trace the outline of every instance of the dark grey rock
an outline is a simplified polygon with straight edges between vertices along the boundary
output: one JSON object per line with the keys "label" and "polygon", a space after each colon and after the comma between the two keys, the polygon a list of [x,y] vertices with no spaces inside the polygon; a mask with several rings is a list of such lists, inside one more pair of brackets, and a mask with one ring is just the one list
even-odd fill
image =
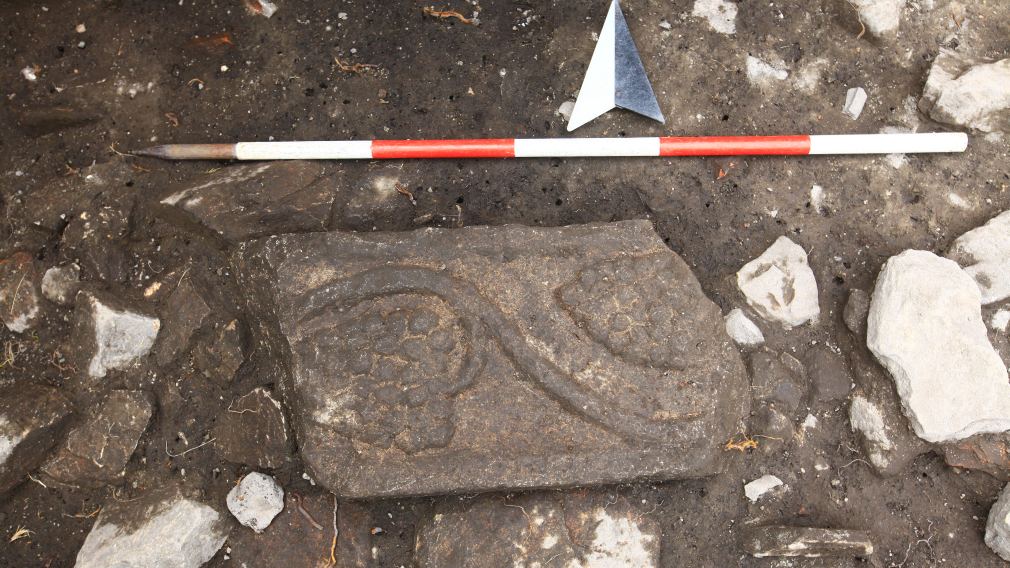
{"label": "dark grey rock", "polygon": [[646,568],[659,565],[661,531],[657,521],[625,498],[596,492],[576,491],[564,493],[536,493],[506,499],[496,496],[487,496],[459,502],[443,502],[429,519],[422,523],[416,534],[415,563],[420,568],[477,568],[487,566],[627,566]]}
{"label": "dark grey rock", "polygon": [[0,390],[0,495],[18,484],[47,457],[48,452],[56,443],[59,435],[72,411],[69,401],[54,388],[28,383],[17,383]]}
{"label": "dark grey rock", "polygon": [[196,222],[214,231],[227,240],[236,241],[273,234],[326,230],[329,222],[335,189],[323,176],[325,169],[320,163],[308,161],[276,161],[227,167],[196,183],[189,181],[169,190],[161,203],[167,207],[168,216]]}
{"label": "dark grey rock", "polygon": [[138,498],[124,501],[108,499],[77,555],[75,568],[199,568],[209,561],[224,544],[231,529],[223,514],[191,493],[175,488],[156,489]]}
{"label": "dark grey rock", "polygon": [[796,412],[806,395],[803,379],[803,367],[801,363],[790,355],[765,349],[754,352],[749,359],[749,368],[751,377],[752,395],[756,400],[775,402],[782,410],[791,414]]}
{"label": "dark grey rock", "polygon": [[26,252],[18,252],[0,262],[0,319],[10,331],[21,333],[33,327],[41,315],[40,302],[40,287],[41,271],[34,258]]}
{"label": "dark grey rock", "polygon": [[843,320],[847,328],[853,333],[860,335],[865,334],[866,330],[867,320],[870,307],[870,295],[862,289],[852,289],[849,294],[846,304],[843,311]]}
{"label": "dark grey rock", "polygon": [[805,367],[812,384],[813,397],[819,401],[832,401],[845,399],[848,395],[852,385],[852,381],[847,369],[843,358],[824,345],[818,345],[808,350],[805,356]]}
{"label": "dark grey rock", "polygon": [[744,548],[751,555],[757,557],[799,557],[852,556],[865,557],[873,554],[874,547],[868,533],[861,531],[806,527],[780,526],[761,526],[746,529],[743,538]]}
{"label": "dark grey rock", "polygon": [[513,227],[360,234],[326,233],[272,237],[241,246],[234,261],[258,321],[256,350],[289,363],[292,411],[304,458],[315,478],[339,495],[357,498],[615,482],[639,478],[666,479],[707,475],[720,470],[722,443],[740,430],[748,405],[745,373],[738,354],[725,332],[720,310],[704,294],[688,266],[665,246],[646,221],[544,229]]}
{"label": "dark grey rock", "polygon": [[162,319],[165,323],[159,334],[158,344],[155,349],[155,357],[159,365],[167,365],[182,351],[188,346],[192,336],[203,324],[206,318],[211,314],[211,310],[204,300],[187,278],[183,278],[168,298],[162,312]]}
{"label": "dark grey rock", "polygon": [[66,250],[66,254],[72,254],[89,278],[111,283],[122,283],[127,281],[130,275],[131,257],[125,244],[125,238],[130,232],[129,216],[130,209],[121,204],[98,204],[70,218],[63,233],[61,247]]}
{"label": "dark grey rock", "polygon": [[72,304],[80,286],[80,267],[76,264],[70,263],[62,266],[49,268],[44,274],[41,283],[41,291],[45,298],[59,305],[66,306]]}
{"label": "dark grey rock", "polygon": [[193,360],[195,367],[207,377],[221,384],[230,383],[244,360],[238,320],[232,320],[225,323],[216,323],[206,338],[195,347],[193,354]]}
{"label": "dark grey rock", "polygon": [[258,388],[232,402],[223,414],[218,418],[213,434],[217,446],[226,460],[259,468],[271,469],[279,467],[287,461],[290,451],[287,433],[287,424],[281,405],[266,388]]}
{"label": "dark grey rock", "polygon": [[142,391],[113,391],[98,404],[93,407],[83,422],[71,429],[64,443],[40,470],[50,478],[61,483],[84,486],[98,486],[120,482],[124,478],[126,465],[135,451],[140,437],[147,428],[152,412],[151,402]]}

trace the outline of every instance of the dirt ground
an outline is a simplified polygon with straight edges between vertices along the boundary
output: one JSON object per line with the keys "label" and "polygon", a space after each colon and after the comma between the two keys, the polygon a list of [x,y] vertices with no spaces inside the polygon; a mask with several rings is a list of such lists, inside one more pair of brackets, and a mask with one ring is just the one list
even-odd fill
{"label": "dirt ground", "polygon": [[[204,177],[221,163],[166,163],[122,154],[157,143],[256,140],[566,136],[557,108],[577,93],[606,7],[603,2],[444,2],[435,6],[479,14],[479,26],[426,17],[415,0],[278,1],[279,11],[270,19],[248,13],[241,0],[42,2],[9,0],[0,4],[0,86],[0,240],[3,256],[27,249],[46,267],[83,257],[82,279],[137,301],[158,276],[188,270],[213,296],[214,312],[241,316],[240,294],[228,271],[229,243],[164,220],[155,204],[173,184]],[[329,164],[329,173],[347,182],[336,199],[346,204],[332,226],[346,230],[407,230],[428,226],[524,224],[550,226],[630,219],[651,219],[667,244],[691,265],[706,292],[726,312],[745,303],[734,285],[734,273],[783,234],[805,247],[820,284],[821,322],[789,332],[763,325],[769,348],[801,356],[813,344],[828,344],[846,354],[867,349],[842,325],[841,314],[849,289],[870,289],[883,260],[909,247],[943,252],[958,235],[1010,207],[1008,140],[974,135],[966,154],[860,158],[596,159]],[[581,137],[785,133],[871,133],[884,128],[942,130],[914,108],[932,61],[941,47],[994,59],[1010,57],[1010,3],[910,1],[896,38],[861,36],[857,16],[845,0],[740,0],[735,35],[722,35],[691,14],[690,0],[627,0],[623,6],[667,121],[664,126],[625,112],[611,112],[576,132]],[[817,417],[818,427],[773,451],[729,452],[725,474],[708,479],[630,485],[612,489],[641,503],[663,527],[662,564],[666,566],[995,566],[1003,564],[982,542],[987,512],[1003,484],[986,473],[954,470],[933,452],[919,457],[898,475],[882,478],[868,467],[849,426],[846,402],[800,409]],[[159,405],[120,486],[95,489],[52,488],[28,480],[0,499],[0,565],[71,567],[99,506],[183,478],[219,502],[245,470],[208,449],[173,458],[189,441],[206,439],[216,417],[235,397],[274,381],[249,363],[229,386],[186,380],[193,370],[179,362],[139,374],[115,374],[105,386],[140,388],[156,393]],[[758,560],[745,555],[738,543],[741,526],[774,521],[868,530],[877,550],[868,560]],[[90,386],[59,362],[59,352],[70,338],[69,309],[50,306],[36,330],[22,336],[0,328],[0,345],[12,344],[17,360],[0,367],[0,382],[37,381],[65,388],[78,405],[87,405]],[[415,526],[441,497],[370,502],[377,566],[410,566]],[[115,246],[65,242],[68,219],[103,206],[118,220]],[[362,179],[387,170],[406,180],[416,199],[369,200]],[[741,484],[767,473],[780,476],[789,488],[780,499],[749,505]],[[784,64],[791,77],[763,86],[751,84],[744,69],[747,54]],[[856,85],[867,89],[870,103],[856,122],[840,113],[846,90]],[[297,459],[274,473],[287,490],[314,493]],[[86,178],[92,165],[108,164],[119,187],[92,192]],[[378,66],[358,72],[342,71],[333,60]],[[824,187],[823,208],[810,204],[814,184]],[[32,531],[30,537],[7,542],[20,526]],[[223,549],[209,565],[232,566]],[[24,67],[37,66],[35,83],[21,77]],[[171,390],[183,402],[168,409],[164,399]]]}

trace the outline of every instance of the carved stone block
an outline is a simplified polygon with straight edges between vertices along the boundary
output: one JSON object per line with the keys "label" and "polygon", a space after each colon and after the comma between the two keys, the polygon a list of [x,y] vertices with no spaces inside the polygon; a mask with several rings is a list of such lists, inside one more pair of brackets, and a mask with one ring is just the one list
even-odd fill
{"label": "carved stone block", "polygon": [[621,482],[634,479],[670,479],[717,473],[722,443],[738,432],[747,408],[747,379],[740,357],[726,335],[720,309],[707,298],[685,262],[665,246],[646,221],[555,228],[491,227],[394,233],[323,233],[275,236],[243,244],[234,262],[249,295],[258,349],[286,361],[286,392],[302,454],[315,478],[340,496],[353,498],[448,493]]}

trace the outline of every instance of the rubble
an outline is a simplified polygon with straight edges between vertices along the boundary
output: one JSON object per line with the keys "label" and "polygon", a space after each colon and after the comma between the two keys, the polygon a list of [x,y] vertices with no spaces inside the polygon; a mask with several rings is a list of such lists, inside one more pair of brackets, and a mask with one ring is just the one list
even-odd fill
{"label": "rubble", "polygon": [[765,475],[745,484],[744,487],[745,496],[753,503],[757,502],[758,500],[770,491],[785,484],[775,475]]}
{"label": "rubble", "polygon": [[[708,474],[718,470],[722,443],[738,432],[747,407],[746,376],[739,354],[726,335],[720,310],[704,294],[689,267],[662,242],[647,221],[554,228],[484,227],[392,233],[323,233],[270,237],[241,246],[233,260],[261,332],[269,335],[258,344],[284,346],[294,387],[288,397],[303,456],[316,480],[342,497],[355,498],[591,484],[640,478],[667,479]],[[487,256],[484,247],[504,248],[507,254]],[[455,463],[451,476],[439,465],[447,461]]]}
{"label": "rubble", "polygon": [[80,267],[73,262],[62,266],[48,268],[43,276],[41,283],[41,292],[46,299],[61,306],[69,306],[73,303],[80,286]]}
{"label": "rubble", "polygon": [[11,332],[22,333],[34,326],[40,315],[39,280],[40,271],[33,257],[26,252],[20,252],[0,261],[0,307],[0,319]]}
{"label": "rubble", "polygon": [[229,510],[241,524],[259,533],[267,528],[284,507],[284,491],[272,477],[258,472],[250,472],[227,494],[227,506]]}
{"label": "rubble", "polygon": [[758,326],[740,309],[736,308],[731,311],[725,318],[725,322],[726,330],[730,337],[738,344],[742,346],[755,346],[764,343],[765,339],[763,334]]}
{"label": "rubble", "polygon": [[990,220],[984,225],[967,232],[956,239],[946,257],[956,261],[975,280],[981,292],[983,305],[988,305],[1010,298],[1010,211],[1005,211]]}
{"label": "rubble", "polygon": [[420,568],[431,568],[449,566],[546,566],[551,565],[579,568],[631,566],[645,568],[659,566],[660,546],[660,528],[658,522],[644,509],[624,498],[584,490],[561,493],[535,493],[503,499],[494,495],[440,505],[432,517],[422,523],[416,534],[415,563]]}
{"label": "rubble", "polygon": [[571,100],[567,100],[559,106],[556,112],[565,122],[569,121],[575,105],[575,101]]}
{"label": "rubble", "polygon": [[852,385],[852,380],[846,368],[843,358],[826,346],[820,345],[808,350],[804,358],[806,371],[811,380],[813,399],[827,402],[841,400],[847,398]]}
{"label": "rubble", "polygon": [[151,402],[143,392],[116,390],[91,409],[84,421],[72,429],[63,443],[55,453],[41,468],[42,473],[58,482],[74,485],[97,486],[119,482],[124,478],[126,466],[134,452],[141,436],[147,428],[152,412]]}
{"label": "rubble", "polygon": [[843,311],[843,321],[846,326],[852,333],[860,335],[865,334],[868,315],[870,307],[870,295],[865,291],[858,289],[852,289],[849,293],[848,299]]}
{"label": "rubble", "polygon": [[141,567],[162,568],[199,568],[209,561],[223,545],[228,536],[229,528],[221,514],[213,508],[175,489],[154,490],[140,498],[123,502],[110,499],[103,508],[77,555],[75,568]]}
{"label": "rubble", "polygon": [[77,363],[76,367],[94,378],[105,377],[108,371],[126,369],[148,354],[154,344],[161,325],[159,319],[129,310],[107,295],[86,291],[80,291],[76,301],[74,331],[69,349]]}
{"label": "rubble", "polygon": [[746,298],[749,305],[764,319],[780,323],[786,330],[810,322],[816,322],[820,312],[816,279],[808,263],[805,250],[784,235],[756,259],[746,264],[737,274],[737,286]]}
{"label": "rubble", "polygon": [[878,37],[888,35],[898,30],[900,24],[902,12],[907,0],[848,0],[849,4],[857,11],[860,22],[870,34]]}
{"label": "rubble", "polygon": [[1010,58],[992,62],[975,59],[948,49],[941,49],[931,67],[918,107],[936,121],[986,132],[1007,131],[1010,126]]}
{"label": "rubble", "polygon": [[798,557],[815,558],[829,556],[849,556],[864,557],[872,555],[874,551],[873,544],[868,533],[863,531],[845,530],[825,528],[785,526],[761,526],[745,528],[744,539],[744,547],[747,552],[756,558],[775,557]]}
{"label": "rubble", "polygon": [[976,283],[953,262],[928,252],[910,250],[888,259],[877,279],[868,321],[867,346],[895,380],[905,413],[917,435],[930,442],[956,441],[979,433],[1010,431],[1010,389],[1006,367],[990,343],[980,310],[981,296]]}
{"label": "rubble", "polygon": [[985,542],[992,550],[1004,560],[1010,562],[1010,486],[1006,486],[1001,492],[997,500],[990,509],[986,525]]}
{"label": "rubble", "polygon": [[879,469],[885,469],[889,465],[887,455],[895,446],[888,434],[888,429],[885,423],[882,411],[875,405],[865,398],[857,395],[852,398],[849,410],[849,419],[852,430],[860,434],[868,445],[868,456],[873,465]]}
{"label": "rubble", "polygon": [[857,87],[848,89],[842,112],[851,119],[856,120],[860,117],[868,98],[866,91],[861,87]]}
{"label": "rubble", "polygon": [[263,469],[273,469],[282,466],[288,460],[289,448],[286,420],[281,405],[267,389],[260,387],[233,401],[219,418],[215,426],[213,436],[216,440],[216,445],[226,460]]}
{"label": "rubble", "polygon": [[158,364],[164,366],[169,364],[181,352],[187,347],[193,334],[202,326],[206,318],[211,314],[211,310],[199,293],[192,284],[190,279],[183,277],[168,298],[162,313],[165,324],[158,335],[158,341],[154,351]]}
{"label": "rubble", "polygon": [[27,474],[36,468],[46,457],[51,448],[55,445],[62,430],[72,411],[71,403],[55,389],[31,383],[20,382],[0,389],[0,496],[22,482]]}
{"label": "rubble", "polygon": [[736,18],[738,10],[736,3],[725,0],[695,0],[692,11],[692,16],[706,19],[711,28],[717,32],[724,34],[734,34],[736,31]]}
{"label": "rubble", "polygon": [[203,375],[221,384],[229,384],[244,361],[244,357],[239,329],[238,320],[232,320],[225,323],[216,323],[206,341],[201,342],[193,351],[193,361],[196,368],[201,371]]}

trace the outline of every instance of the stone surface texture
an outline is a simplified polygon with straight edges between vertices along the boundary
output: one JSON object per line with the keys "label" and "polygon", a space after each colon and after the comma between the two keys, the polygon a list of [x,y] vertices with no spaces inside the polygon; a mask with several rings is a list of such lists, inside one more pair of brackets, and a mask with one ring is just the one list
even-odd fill
{"label": "stone surface texture", "polygon": [[126,369],[148,354],[154,344],[161,326],[160,319],[130,310],[108,295],[82,291],[77,296],[75,312],[74,335],[69,350],[77,368],[95,378],[105,377],[109,371]]}
{"label": "stone surface texture", "polygon": [[491,496],[441,505],[430,518],[420,526],[416,536],[415,561],[419,568],[476,568],[486,566],[562,566],[570,568],[646,568],[659,566],[659,523],[639,507],[622,498],[583,491],[566,493],[536,493],[507,499]]}
{"label": "stone surface texture", "polygon": [[819,401],[835,401],[847,398],[852,386],[852,382],[843,357],[825,345],[818,345],[808,350],[804,357],[805,369],[811,381],[813,398]]}
{"label": "stone surface texture", "polygon": [[974,278],[982,294],[982,304],[987,305],[1010,298],[1010,211],[1005,211],[982,226],[967,232],[956,240],[946,256],[959,263],[966,272]]}
{"label": "stone surface texture", "polygon": [[226,502],[229,510],[241,524],[258,533],[263,532],[284,507],[284,491],[272,477],[259,472],[250,472],[228,493]]}
{"label": "stone surface texture", "polygon": [[861,335],[865,333],[870,304],[870,295],[862,289],[852,289],[849,294],[847,301],[843,310],[843,321],[846,326],[852,333]]}
{"label": "stone surface texture", "polygon": [[893,377],[905,413],[917,435],[930,442],[954,441],[977,434],[1010,430],[1010,387],[1006,367],[989,341],[985,324],[982,319],[980,292],[974,281],[953,262],[928,252],[909,250],[889,259],[877,279],[868,321],[867,346]]}
{"label": "stone surface texture", "polygon": [[1010,481],[1010,434],[996,434],[981,435],[957,442],[942,445],[940,449],[947,464],[953,467],[982,471],[1002,481]]}
{"label": "stone surface texture", "polygon": [[90,413],[83,421],[70,430],[65,441],[41,469],[45,475],[59,482],[76,485],[95,486],[118,482],[123,479],[126,466],[134,452],[141,436],[147,428],[153,410],[150,400],[143,392],[118,390],[112,392],[91,409]]}
{"label": "stone surface texture", "polygon": [[749,305],[762,317],[770,321],[777,322],[787,329],[817,320],[820,312],[816,279],[808,263],[805,250],[785,236],[779,238],[762,255],[745,265],[737,274],[737,285],[746,298]]}
{"label": "stone surface texture", "polygon": [[900,25],[902,11],[906,4],[906,0],[848,0],[850,5],[858,12],[860,21],[869,33],[875,36],[883,36],[897,31]]}
{"label": "stone surface texture", "polygon": [[936,121],[986,132],[1006,132],[1010,123],[1010,58],[992,62],[974,59],[947,49],[941,49],[930,70],[919,104],[920,109]]}
{"label": "stone surface texture", "polygon": [[188,278],[183,278],[169,296],[162,311],[165,324],[160,331],[157,344],[154,351],[157,362],[163,366],[168,364],[181,352],[187,347],[193,334],[202,326],[207,317],[211,314],[211,310],[199,293]]}
{"label": "stone surface texture", "polygon": [[76,264],[71,263],[58,267],[52,267],[46,270],[41,281],[41,292],[45,298],[59,305],[66,306],[73,303],[80,284],[79,278],[80,274],[80,267]]}
{"label": "stone surface texture", "polygon": [[748,362],[751,378],[751,390],[753,399],[775,403],[781,410],[795,413],[806,397],[804,374],[805,371],[801,362],[787,353],[778,353],[767,348],[751,353]]}
{"label": "stone surface texture", "polygon": [[55,443],[72,410],[70,402],[54,388],[32,384],[15,384],[0,389],[0,495],[21,482],[46,456]]}
{"label": "stone surface texture", "polygon": [[1002,491],[990,510],[986,525],[985,542],[991,549],[1005,561],[1010,562],[1010,485],[1007,485]]}
{"label": "stone surface texture", "polygon": [[212,230],[227,240],[238,241],[276,233],[316,231],[324,230],[330,218],[334,190],[324,176],[325,168],[320,162],[302,161],[279,161],[243,165],[226,168],[212,175],[209,179],[193,186],[191,182],[169,190],[160,203],[167,206],[169,217],[177,217],[198,223]]}
{"label": "stone surface texture", "polygon": [[657,237],[648,221],[556,228],[507,227],[364,234],[326,233],[272,237],[244,245],[234,259],[253,304],[249,311],[259,315],[257,349],[290,358],[289,376],[301,452],[315,479],[343,497],[426,494],[603,483],[646,477],[665,479],[707,475],[719,470],[722,443],[739,430],[748,404],[744,366],[725,332],[721,311],[704,294],[688,266]]}
{"label": "stone surface texture", "polygon": [[205,376],[221,384],[229,384],[244,361],[244,357],[238,320],[232,320],[225,323],[215,323],[206,340],[198,344],[194,349],[192,357],[194,365]]}
{"label": "stone surface texture", "polygon": [[77,556],[75,568],[199,568],[209,561],[223,545],[228,536],[229,528],[222,515],[215,509],[174,489],[153,491],[139,499],[124,503],[110,499],[98,517]]}
{"label": "stone surface texture", "polygon": [[872,555],[874,550],[873,544],[868,533],[863,531],[808,527],[778,526],[763,526],[746,528],[744,539],[744,549],[754,557],[802,557],[813,558],[829,556],[853,556],[864,557]]}
{"label": "stone surface texture", "polygon": [[278,468],[286,462],[290,450],[287,433],[287,423],[281,403],[267,389],[260,387],[232,402],[215,425],[213,437],[224,458],[230,461],[264,469]]}
{"label": "stone surface texture", "polygon": [[759,327],[740,309],[737,308],[728,313],[725,319],[727,333],[738,345],[745,346],[755,346],[764,343],[765,339],[763,334]]}
{"label": "stone surface texture", "polygon": [[17,333],[25,332],[36,323],[41,313],[40,306],[40,269],[33,257],[29,253],[20,252],[0,261],[0,307],[0,319],[10,331]]}

